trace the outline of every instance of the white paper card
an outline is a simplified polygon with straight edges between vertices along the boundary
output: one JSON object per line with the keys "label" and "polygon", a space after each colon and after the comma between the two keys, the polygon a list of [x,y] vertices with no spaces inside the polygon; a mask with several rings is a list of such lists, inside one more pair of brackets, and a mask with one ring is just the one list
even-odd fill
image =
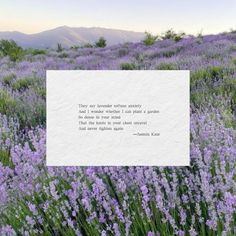
{"label": "white paper card", "polygon": [[148,166],[188,166],[190,161],[189,150],[190,146],[189,133],[189,118],[190,114],[189,93],[189,71],[47,71],[47,165],[52,166]]}

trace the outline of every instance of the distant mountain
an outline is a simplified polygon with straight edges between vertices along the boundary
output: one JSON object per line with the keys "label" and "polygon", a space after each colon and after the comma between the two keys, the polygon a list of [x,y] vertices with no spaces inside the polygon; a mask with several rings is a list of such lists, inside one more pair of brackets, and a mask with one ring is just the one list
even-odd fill
{"label": "distant mountain", "polygon": [[127,42],[138,42],[144,38],[144,33],[122,30],[111,29],[95,27],[90,28],[80,27],[73,27],[63,26],[54,29],[33,34],[26,34],[19,32],[15,31],[11,32],[0,32],[0,39],[12,39],[16,41],[20,45],[25,48],[31,47],[36,48],[49,48],[56,47],[57,43],[61,43],[63,47],[69,47],[75,45],[82,45],[86,43],[93,43],[98,40],[98,38],[102,36],[107,40],[107,44],[110,45]]}

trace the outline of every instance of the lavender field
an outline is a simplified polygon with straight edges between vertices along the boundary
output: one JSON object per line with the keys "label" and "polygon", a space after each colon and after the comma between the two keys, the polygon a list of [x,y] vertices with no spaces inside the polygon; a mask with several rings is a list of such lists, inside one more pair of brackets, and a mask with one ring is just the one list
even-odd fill
{"label": "lavender field", "polygon": [[[39,235],[128,236],[182,236],[186,235],[195,236],[200,235],[211,236],[218,235],[231,236],[236,235],[236,33],[232,32],[211,36],[190,37],[175,41],[170,39],[160,40],[149,46],[142,43],[130,43],[102,48],[78,48],[54,50],[29,50],[18,60],[4,56],[0,57],[0,227],[0,235]],[[46,91],[45,86],[47,69],[62,70],[171,70],[187,69],[191,71],[191,167],[92,167],[88,168],[78,167],[47,167],[45,163],[46,141]]]}

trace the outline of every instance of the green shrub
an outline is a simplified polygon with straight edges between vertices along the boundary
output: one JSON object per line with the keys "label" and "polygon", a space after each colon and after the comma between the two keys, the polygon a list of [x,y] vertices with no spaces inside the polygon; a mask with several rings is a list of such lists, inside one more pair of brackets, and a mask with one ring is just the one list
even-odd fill
{"label": "green shrub", "polygon": [[1,162],[3,166],[7,166],[11,168],[12,166],[13,168],[13,163],[10,156],[10,152],[6,150],[1,150],[0,148],[0,164]]}
{"label": "green shrub", "polygon": [[93,48],[93,45],[89,43],[87,43],[83,45],[83,48]]}
{"label": "green shrub", "polygon": [[183,39],[183,38],[186,34],[182,32],[183,33],[178,33],[174,32],[171,28],[170,30],[167,30],[161,38],[164,40],[166,39],[170,39],[175,41],[176,42],[177,42]]}
{"label": "green shrub", "polygon": [[58,52],[62,52],[63,50],[62,44],[58,43],[57,46],[56,52],[57,51]]}
{"label": "green shrub", "polygon": [[[46,122],[46,112],[45,101],[40,99],[34,104],[29,105],[27,102],[22,99],[18,100],[16,100],[12,97],[5,91],[0,91],[0,113],[8,116],[9,117],[17,117],[17,118],[19,122],[20,129],[29,128],[35,127],[39,125],[44,125]],[[43,93],[46,94],[46,92],[41,91],[43,97]]]}
{"label": "green shrub", "polygon": [[[198,107],[202,105],[209,100],[210,95],[213,94],[216,96],[223,97],[227,97],[230,103],[228,107],[233,114],[236,115],[236,79],[229,78],[225,78],[222,82],[222,84],[214,87],[209,83],[209,86],[205,86],[203,91],[197,91],[199,92],[192,91],[191,94],[191,102],[195,105],[193,106]],[[207,74],[207,77],[202,77],[197,78],[201,81],[205,78],[208,78],[210,82],[211,79],[210,79]],[[230,124],[231,123],[235,125],[235,119],[234,121],[230,120]],[[191,83],[191,87],[193,86]],[[228,120],[227,123],[229,123]],[[204,75],[206,74],[201,74]],[[192,75],[191,78],[192,80]],[[197,82],[199,81],[194,81]]]}
{"label": "green shrub", "polygon": [[235,66],[236,64],[236,58],[233,58],[232,61]]}
{"label": "green shrub", "polygon": [[225,68],[217,66],[212,66],[214,67],[209,67],[208,70],[208,72],[211,78],[222,78],[224,77],[225,69]]}
{"label": "green shrub", "polygon": [[16,42],[12,40],[0,40],[0,54],[2,54],[4,56],[9,56],[10,60],[15,62],[16,61],[22,59],[23,55],[23,49],[19,46],[18,46]]}
{"label": "green shrub", "polygon": [[223,88],[224,92],[228,92],[225,95],[230,98],[231,104],[230,104],[232,112],[233,112],[236,117],[236,78],[234,79],[230,79],[226,80],[225,84],[224,82]]}
{"label": "green shrub", "polygon": [[157,67],[156,69],[161,70],[177,70],[177,66],[175,64],[171,63],[160,63]]}
{"label": "green shrub", "polygon": [[46,98],[46,88],[35,87],[37,88],[34,89],[37,95],[38,95],[44,99]]}
{"label": "green shrub", "polygon": [[104,37],[100,37],[96,43],[95,41],[95,46],[99,48],[103,48],[106,47],[106,41]]}
{"label": "green shrub", "polygon": [[190,99],[191,103],[195,106],[193,107],[199,108],[206,102],[208,95],[206,93],[202,92],[191,92],[190,95]]}
{"label": "green shrub", "polygon": [[230,69],[227,69],[223,67],[219,66],[212,66],[214,67],[210,67],[203,69],[201,69],[191,73],[191,85],[192,87],[196,85],[199,82],[206,82],[207,84],[211,84],[212,82],[212,80],[216,80],[223,79],[226,75],[230,73]]}
{"label": "green shrub", "polygon": [[33,85],[35,81],[34,80],[33,78],[23,78],[25,79],[20,79],[16,81],[12,84],[12,89],[15,90],[19,91],[23,91],[27,89],[32,85]]}
{"label": "green shrub", "polygon": [[148,46],[151,45],[153,45],[156,41],[158,39],[158,35],[155,36],[148,32],[145,32],[145,36],[146,35],[143,41],[144,44]]}
{"label": "green shrub", "polygon": [[133,63],[122,63],[120,67],[121,67],[121,70],[133,70],[137,69],[136,65]]}
{"label": "green shrub", "polygon": [[8,93],[4,91],[0,91],[0,112],[1,114],[10,115],[15,111],[16,106],[16,102]]}
{"label": "green shrub", "polygon": [[46,110],[45,103],[37,103],[32,107],[27,106],[27,104],[19,104],[18,102],[18,105],[16,113],[19,120],[20,128],[20,129],[36,127],[36,126],[40,125],[45,125],[46,121]]}
{"label": "green shrub", "polygon": [[9,75],[3,78],[2,80],[2,84],[6,86],[10,86],[13,82],[16,77],[14,74],[10,74],[12,75]]}
{"label": "green shrub", "polygon": [[47,51],[42,49],[32,49],[31,53],[33,56],[40,55],[46,55],[47,53]]}

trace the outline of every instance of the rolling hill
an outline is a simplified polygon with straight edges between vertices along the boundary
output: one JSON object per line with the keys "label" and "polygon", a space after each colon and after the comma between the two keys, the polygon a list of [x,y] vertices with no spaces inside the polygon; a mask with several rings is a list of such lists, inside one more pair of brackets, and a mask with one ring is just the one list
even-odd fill
{"label": "rolling hill", "polygon": [[15,31],[11,32],[0,32],[0,39],[12,39],[16,41],[20,45],[25,48],[31,47],[34,48],[51,48],[55,47],[59,42],[64,47],[70,47],[74,45],[82,45],[86,43],[94,43],[99,37],[103,36],[107,41],[107,45],[112,45],[127,42],[138,42],[144,38],[144,33],[123,30],[111,29],[95,27],[90,28],[80,27],[74,27],[62,26],[57,28],[33,34],[26,34],[19,32]]}

